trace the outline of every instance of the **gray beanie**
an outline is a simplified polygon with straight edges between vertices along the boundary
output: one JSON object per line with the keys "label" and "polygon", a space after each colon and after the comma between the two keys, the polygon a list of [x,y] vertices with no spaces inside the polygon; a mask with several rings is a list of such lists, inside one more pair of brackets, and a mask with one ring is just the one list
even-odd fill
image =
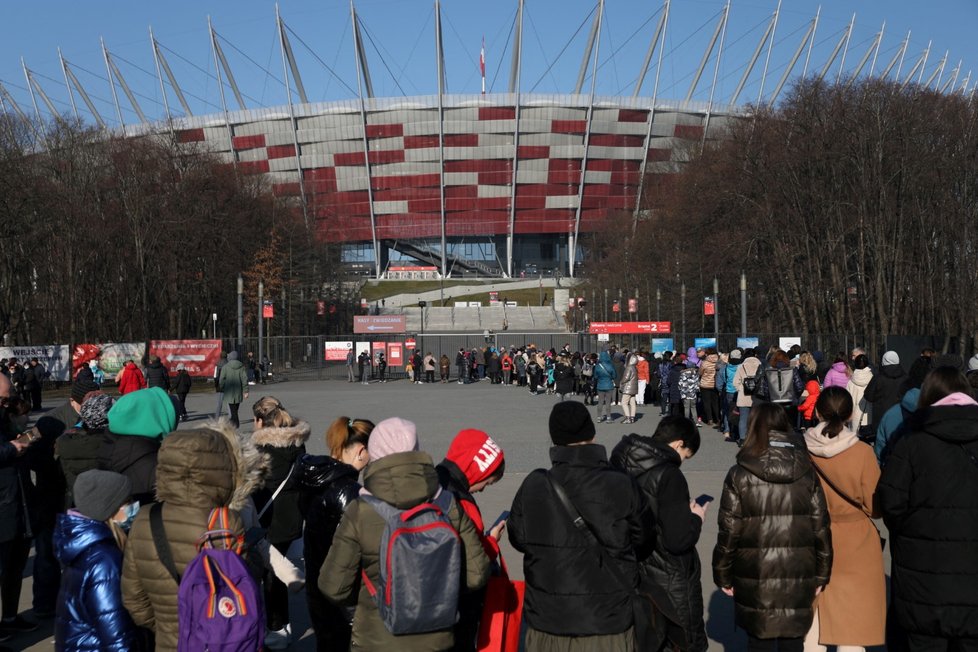
{"label": "gray beanie", "polygon": [[882,358],[882,363],[884,366],[895,365],[900,364],[900,359],[898,354],[894,351],[890,350],[890,351],[885,352]]}
{"label": "gray beanie", "polygon": [[125,476],[115,472],[99,470],[90,470],[84,472],[77,477],[73,490],[73,494],[77,511],[89,518],[99,521],[106,521],[119,510],[132,494],[132,482]]}

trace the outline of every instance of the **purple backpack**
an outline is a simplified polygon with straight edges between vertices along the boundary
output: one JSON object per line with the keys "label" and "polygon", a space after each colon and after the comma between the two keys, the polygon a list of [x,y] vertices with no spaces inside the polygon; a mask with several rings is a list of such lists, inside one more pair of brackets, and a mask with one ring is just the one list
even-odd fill
{"label": "purple backpack", "polygon": [[[261,650],[264,640],[264,613],[260,590],[240,555],[243,545],[243,537],[234,535],[228,524],[228,509],[224,507],[211,511],[207,529],[198,540],[198,554],[186,567],[182,577],[177,573],[163,528],[161,505],[157,504],[151,510],[150,514],[154,540],[160,559],[178,583],[178,652],[256,652]],[[219,541],[223,547],[214,546]]]}

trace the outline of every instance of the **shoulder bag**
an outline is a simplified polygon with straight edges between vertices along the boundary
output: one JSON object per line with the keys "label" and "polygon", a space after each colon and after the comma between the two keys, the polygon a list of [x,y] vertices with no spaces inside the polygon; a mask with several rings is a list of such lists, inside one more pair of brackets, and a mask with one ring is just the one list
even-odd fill
{"label": "shoulder bag", "polygon": [[812,461],[812,465],[819,477],[823,479],[835,493],[841,497],[847,502],[865,514],[873,526],[876,530],[880,540],[881,549],[885,549],[886,543],[886,539],[882,535],[872,516],[872,513],[868,510],[859,502],[854,499],[837,487],[820,468],[816,462]]}
{"label": "shoulder bag", "polygon": [[607,569],[624,590],[632,595],[634,643],[636,651],[658,650],[664,642],[667,626],[665,617],[651,596],[637,588],[625,577],[615,561],[611,559],[607,550],[570,500],[563,487],[553,477],[548,470],[546,477],[559,501],[575,527],[584,536],[588,543],[601,560],[602,567]]}

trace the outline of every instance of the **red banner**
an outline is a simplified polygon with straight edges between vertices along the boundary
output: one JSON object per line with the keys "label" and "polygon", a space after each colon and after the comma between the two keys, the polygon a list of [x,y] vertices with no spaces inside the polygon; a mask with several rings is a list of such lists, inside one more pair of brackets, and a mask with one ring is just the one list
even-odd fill
{"label": "red banner", "polygon": [[149,342],[148,355],[158,355],[162,363],[171,373],[175,372],[178,365],[182,364],[190,376],[213,378],[217,362],[220,358],[221,348],[221,340],[154,340]]}
{"label": "red banner", "polygon": [[590,334],[648,334],[671,333],[671,322],[591,322],[589,330]]}
{"label": "red banner", "polygon": [[403,366],[403,344],[399,342],[391,342],[387,344],[387,351],[388,365],[392,367]]}
{"label": "red banner", "polygon": [[384,333],[402,333],[406,332],[406,317],[403,315],[381,315],[377,316],[354,316],[354,333],[367,333],[371,334]]}
{"label": "red banner", "polygon": [[711,316],[715,314],[715,300],[711,297],[705,297],[704,302],[704,316]]}
{"label": "red banner", "polygon": [[262,317],[267,319],[274,318],[274,306],[272,301],[264,301],[263,306]]}
{"label": "red banner", "polygon": [[324,360],[330,362],[345,362],[349,351],[353,350],[353,341],[326,341],[324,344]]}

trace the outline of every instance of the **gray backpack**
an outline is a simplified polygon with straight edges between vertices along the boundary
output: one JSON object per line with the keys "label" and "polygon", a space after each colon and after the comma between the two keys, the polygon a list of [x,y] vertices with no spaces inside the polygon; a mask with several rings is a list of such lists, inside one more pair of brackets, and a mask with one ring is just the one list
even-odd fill
{"label": "gray backpack", "polygon": [[386,523],[380,546],[380,581],[375,587],[363,571],[362,576],[365,585],[377,604],[381,618],[389,632],[395,635],[424,633],[452,628],[456,624],[461,577],[462,551],[460,536],[447,517],[453,501],[452,493],[443,489],[435,499],[407,510],[400,510],[372,496],[365,495],[360,498],[373,507]]}

